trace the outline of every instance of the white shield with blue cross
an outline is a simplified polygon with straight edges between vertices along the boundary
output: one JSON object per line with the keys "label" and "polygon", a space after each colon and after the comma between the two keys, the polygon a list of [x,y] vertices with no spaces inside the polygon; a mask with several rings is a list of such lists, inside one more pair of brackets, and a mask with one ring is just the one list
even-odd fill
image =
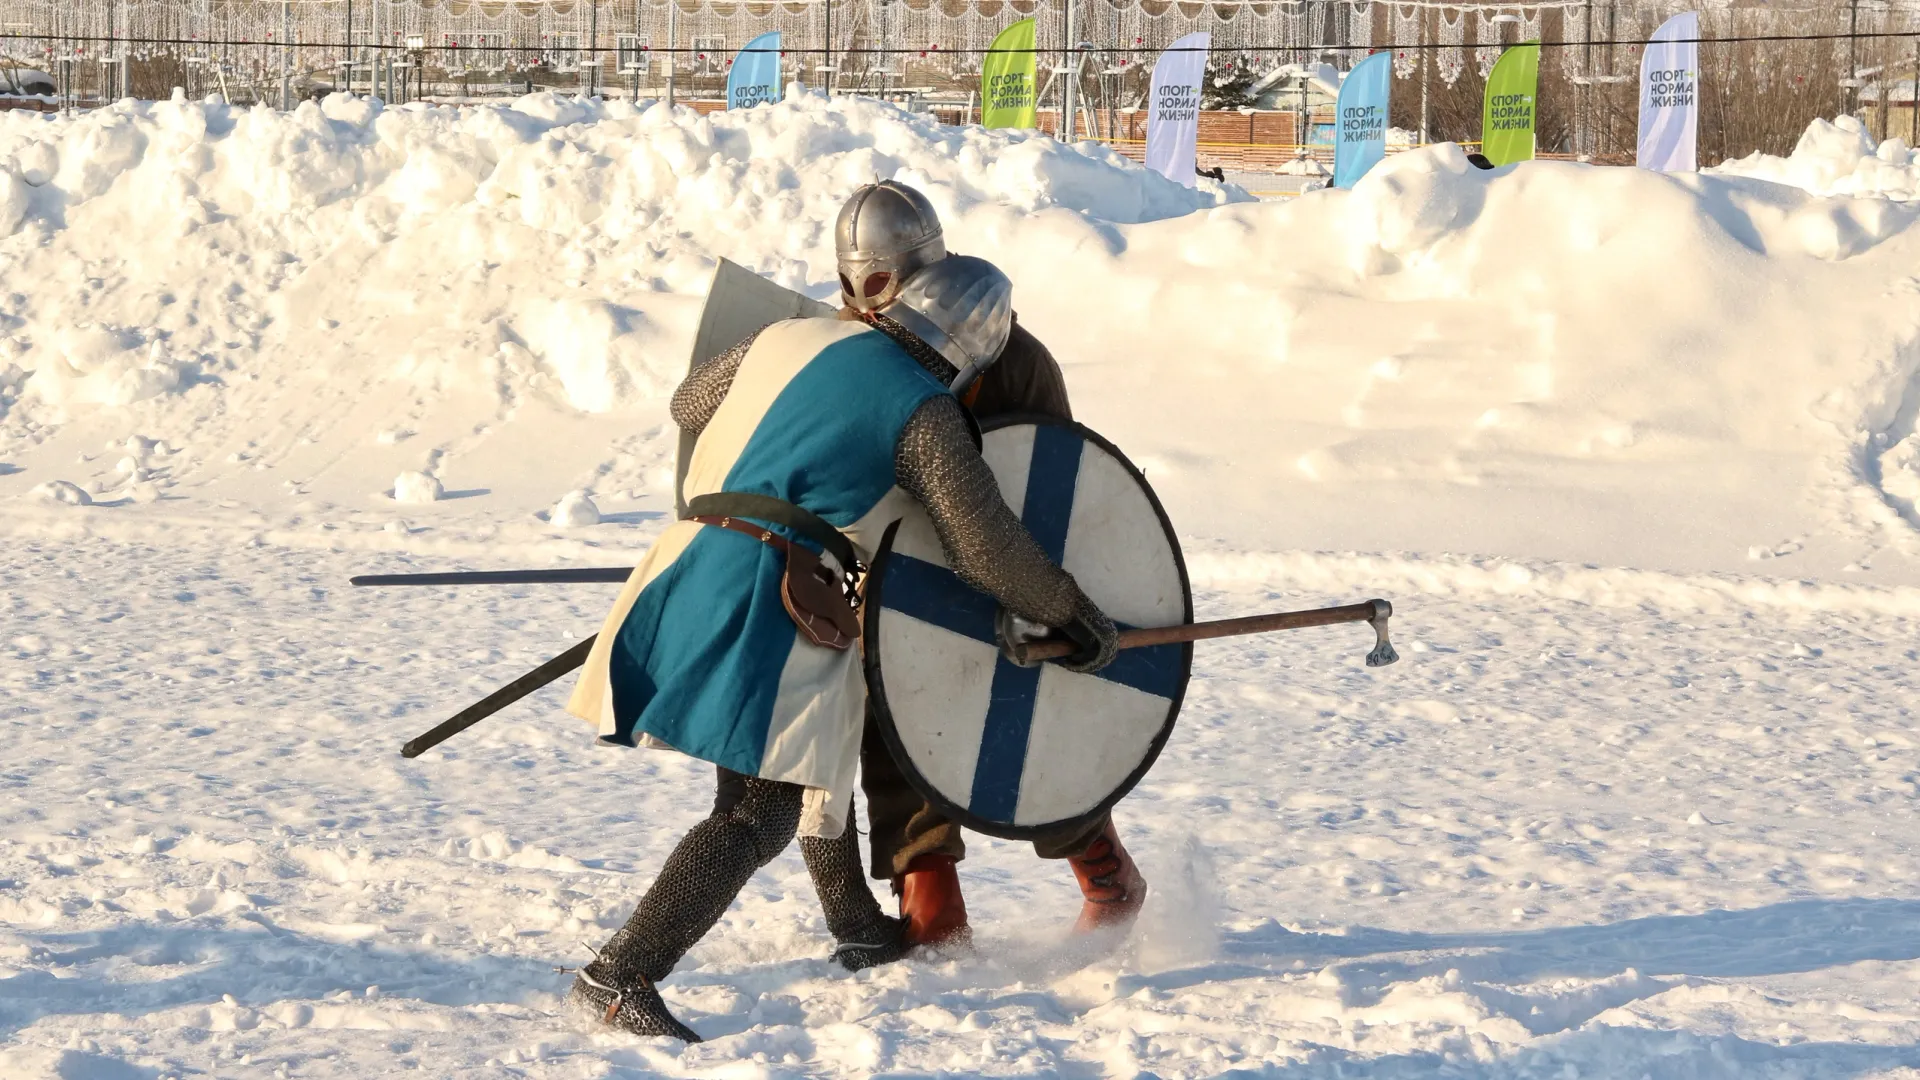
{"label": "white shield with blue cross", "polygon": [[[1007,620],[996,601],[964,584],[948,567],[931,521],[917,506],[899,524],[868,582],[863,646],[873,712],[890,749],[911,783],[951,820],[989,835],[1025,840],[1101,816],[1145,775],[1172,730],[1190,673],[1191,643],[1123,650],[1111,665],[1094,674],[1079,674],[1052,662],[1025,667],[1012,663],[1002,646]],[[1190,589],[1177,537],[1143,475],[1114,447],[1082,424],[1016,415],[985,424],[982,454],[999,480],[1003,497],[1051,559],[1072,573],[1086,593],[1122,628],[1174,625],[1192,621]]]}

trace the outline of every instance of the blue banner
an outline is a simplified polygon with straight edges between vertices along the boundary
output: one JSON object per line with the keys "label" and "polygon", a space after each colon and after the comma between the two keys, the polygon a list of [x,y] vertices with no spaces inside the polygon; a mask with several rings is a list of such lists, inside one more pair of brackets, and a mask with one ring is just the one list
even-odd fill
{"label": "blue banner", "polygon": [[744,109],[763,103],[776,103],[782,99],[781,62],[781,33],[777,31],[763,34],[749,41],[737,56],[728,73],[727,100],[729,109]]}
{"label": "blue banner", "polygon": [[1376,164],[1384,158],[1392,75],[1392,51],[1380,51],[1369,56],[1354,67],[1342,81],[1336,105],[1335,166],[1333,183],[1335,187],[1350,189]]}

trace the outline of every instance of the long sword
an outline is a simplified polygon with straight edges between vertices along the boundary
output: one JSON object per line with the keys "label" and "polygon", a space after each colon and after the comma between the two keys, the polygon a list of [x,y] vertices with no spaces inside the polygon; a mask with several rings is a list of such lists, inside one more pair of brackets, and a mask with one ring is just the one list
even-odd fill
{"label": "long sword", "polygon": [[[597,635],[592,635],[403,745],[402,756],[411,759],[584,665]],[[480,571],[358,576],[349,579],[353,586],[435,586],[475,584],[620,583],[626,582],[632,574],[632,567],[603,567],[536,570]]]}
{"label": "long sword", "polygon": [[430,730],[407,742],[400,750],[404,758],[415,758],[427,750],[584,665],[597,635],[591,635],[555,657],[509,683]]}
{"label": "long sword", "polygon": [[355,576],[349,580],[352,586],[437,586],[481,584],[617,583],[625,583],[634,571],[631,567],[599,567],[595,568],[563,568],[539,570],[473,571]]}

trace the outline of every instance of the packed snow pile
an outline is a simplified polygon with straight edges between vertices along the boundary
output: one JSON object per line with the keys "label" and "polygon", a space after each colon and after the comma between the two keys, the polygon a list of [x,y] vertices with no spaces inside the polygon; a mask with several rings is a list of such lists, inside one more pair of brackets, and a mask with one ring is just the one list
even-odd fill
{"label": "packed snow pile", "polygon": [[444,486],[435,476],[421,472],[405,472],[396,477],[392,490],[392,496],[396,502],[408,504],[426,504],[436,502],[444,497]]}
{"label": "packed snow pile", "polygon": [[56,503],[74,506],[86,506],[92,503],[91,494],[68,481],[47,481],[33,489],[35,495]]}
{"label": "packed snow pile", "polygon": [[1841,116],[1831,120],[1815,120],[1803,134],[1791,155],[1784,158],[1759,152],[1704,170],[1711,175],[1747,177],[1795,186],[1820,195],[1884,196],[1896,200],[1912,200],[1920,190],[1920,156],[1899,136],[1877,141],[1856,116]]}
{"label": "packed snow pile", "polygon": [[[818,286],[831,252],[830,224],[849,189],[879,176],[913,178],[957,221],[976,205],[1086,211],[1111,221],[1148,221],[1247,196],[1213,184],[1193,192],[1090,144],[1072,148],[1038,135],[954,128],[868,100],[799,94],[781,107],[711,115],[535,94],[508,107],[390,109],[341,95],[284,113],[197,102],[124,103],[69,119],[15,111],[0,117],[0,230],[20,253],[44,242],[48,257],[10,266],[16,306],[9,361],[33,373],[28,395],[54,406],[123,405],[180,389],[201,365],[211,378],[252,378],[281,363],[258,348],[276,333],[294,336],[306,358],[327,338],[349,337],[422,309],[409,288],[422,273],[439,279],[426,326],[414,319],[368,350],[389,375],[447,386],[488,387],[504,373],[547,379],[572,407],[595,412],[653,398],[671,386],[683,362],[686,307],[650,308],[647,295],[700,293],[718,255],[732,258],[796,287]],[[475,285],[504,265],[512,288],[476,291]]]}
{"label": "packed snow pile", "polygon": [[[1772,552],[1806,540],[1798,567],[1865,568],[1864,550],[1914,551],[1911,504],[1878,488],[1882,454],[1913,436],[1914,370],[1920,363],[1920,288],[1916,288],[1914,210],[1883,199],[1822,198],[1782,186],[1708,176],[1682,182],[1636,170],[1540,161],[1488,172],[1472,168],[1456,146],[1389,157],[1351,192],[1325,191],[1281,205],[1234,206],[1124,230],[1125,250],[1111,254],[1032,229],[1006,229],[1001,254],[1017,283],[1045,282],[1074,246],[1072,285],[1025,297],[1021,316],[1047,341],[1063,341],[1079,409],[1139,457],[1188,526],[1242,546],[1524,554],[1671,569],[1740,569],[1755,549]],[[1147,297],[1087,320],[1088,297]]]}
{"label": "packed snow pile", "polygon": [[[1546,161],[1482,172],[1453,145],[1394,155],[1355,188],[1264,204],[1207,181],[1191,191],[1091,145],[939,124],[880,102],[799,94],[781,105],[715,115],[533,95],[511,106],[392,108],[340,96],[284,114],[186,101],[121,105],[76,117],[0,116],[0,167],[19,221],[0,249],[10,283],[0,347],[0,499],[61,478],[97,495],[127,488],[101,445],[141,436],[179,450],[139,491],[171,520],[222,526],[221,501],[254,508],[253,536],[498,553],[503,545],[640,544],[670,506],[673,431],[665,416],[717,258],[729,258],[818,298],[836,294],[830,226],[847,192],[879,176],[921,185],[941,211],[951,249],[987,255],[1010,271],[1021,318],[1065,364],[1077,413],[1142,462],[1183,530],[1227,550],[1319,549],[1515,555],[1676,570],[1854,572],[1906,581],[1920,479],[1911,402],[1920,331],[1913,208],[1884,198],[1833,197],[1723,174],[1686,178]],[[14,525],[139,532],[150,527],[131,496],[78,519],[28,498]],[[415,503],[395,526],[394,476],[424,472],[466,497]],[[1810,129],[1805,157],[1831,156],[1852,130],[1844,120]],[[602,519],[557,513],[552,492],[579,490]]]}
{"label": "packed snow pile", "polygon": [[560,528],[580,528],[599,524],[602,519],[599,509],[588,494],[582,490],[575,490],[564,495],[550,512],[550,521]]}

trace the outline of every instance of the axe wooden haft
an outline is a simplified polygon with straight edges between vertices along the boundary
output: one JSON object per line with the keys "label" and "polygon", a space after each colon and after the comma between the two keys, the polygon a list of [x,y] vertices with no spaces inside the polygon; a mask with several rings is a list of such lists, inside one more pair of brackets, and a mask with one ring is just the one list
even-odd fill
{"label": "axe wooden haft", "polygon": [[[1369,622],[1376,634],[1376,643],[1365,659],[1368,667],[1382,667],[1398,661],[1398,655],[1390,642],[1388,626],[1393,607],[1387,600],[1373,599],[1356,604],[1291,612],[1285,612],[1153,628],[1128,629],[1119,633],[1118,648],[1125,649],[1356,622]],[[1010,659],[1023,666],[1070,655],[1078,649],[1074,643],[1054,638],[1028,642],[1010,642],[1003,645]]]}

